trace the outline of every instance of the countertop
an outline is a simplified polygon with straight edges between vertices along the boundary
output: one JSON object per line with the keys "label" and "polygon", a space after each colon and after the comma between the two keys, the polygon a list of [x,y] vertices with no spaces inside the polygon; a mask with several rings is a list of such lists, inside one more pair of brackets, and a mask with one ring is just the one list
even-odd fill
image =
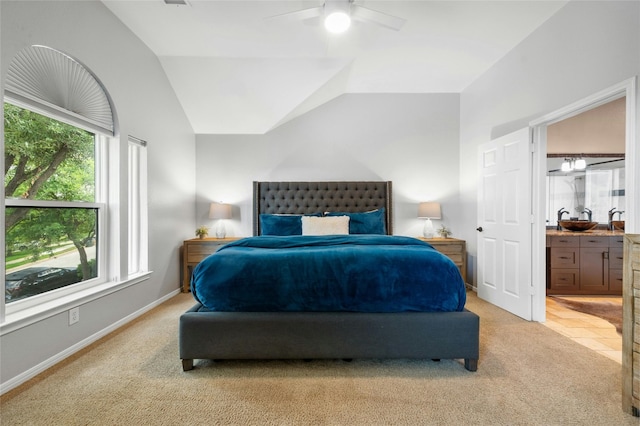
{"label": "countertop", "polygon": [[624,231],[616,230],[613,231],[605,229],[594,229],[586,231],[582,231],[578,232],[573,231],[550,229],[546,229],[546,236],[575,236],[575,237],[583,235],[594,236],[620,236],[624,235]]}

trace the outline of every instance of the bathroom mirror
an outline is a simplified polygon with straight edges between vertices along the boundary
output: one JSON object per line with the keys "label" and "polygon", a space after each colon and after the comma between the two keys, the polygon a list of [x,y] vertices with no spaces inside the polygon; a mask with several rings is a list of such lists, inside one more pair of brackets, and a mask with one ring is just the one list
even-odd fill
{"label": "bathroom mirror", "polygon": [[[567,210],[569,214],[564,214],[563,219],[577,218],[582,219],[588,219],[588,210],[591,210],[591,221],[607,224],[609,219],[608,214],[613,207],[617,211],[625,211],[625,167],[624,154],[592,157],[576,154],[555,154],[547,158],[547,192],[548,196],[546,226],[557,226],[557,212],[561,209]],[[614,220],[625,219],[624,213],[615,215]],[[582,168],[578,160],[584,160],[584,168]],[[563,172],[563,163],[567,163],[565,167]]]}

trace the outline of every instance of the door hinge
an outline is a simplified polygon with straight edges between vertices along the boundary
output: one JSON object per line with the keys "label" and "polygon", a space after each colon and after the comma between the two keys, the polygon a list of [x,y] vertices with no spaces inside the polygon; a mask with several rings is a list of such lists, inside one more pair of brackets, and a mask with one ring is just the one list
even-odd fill
{"label": "door hinge", "polygon": [[532,213],[532,215],[530,215],[530,223],[533,224],[535,223],[535,217]]}
{"label": "door hinge", "polygon": [[535,295],[535,293],[536,295],[535,288],[532,284],[530,287],[530,295]]}
{"label": "door hinge", "polygon": [[535,143],[532,141],[530,144],[530,153],[534,153],[535,151]]}

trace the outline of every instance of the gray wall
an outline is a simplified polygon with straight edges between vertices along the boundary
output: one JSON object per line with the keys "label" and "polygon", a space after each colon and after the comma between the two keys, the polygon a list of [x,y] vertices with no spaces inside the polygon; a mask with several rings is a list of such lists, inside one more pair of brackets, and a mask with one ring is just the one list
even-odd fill
{"label": "gray wall", "polygon": [[207,217],[209,201],[224,201],[234,205],[234,218],[228,223],[229,235],[247,236],[252,234],[251,193],[253,180],[393,180],[395,214],[394,234],[417,236],[422,234],[423,222],[417,218],[417,205],[419,201],[436,200],[442,203],[443,221],[436,221],[435,226],[445,223],[451,227],[456,237],[460,229],[458,218],[459,95],[455,94],[350,94],[341,96],[306,114],[264,135],[225,136],[198,135],[196,144],[197,218],[199,224],[214,225]]}
{"label": "gray wall", "polygon": [[[79,323],[69,328],[66,311],[45,320],[2,335],[0,339],[1,353],[0,380],[3,384],[54,358],[78,348],[94,335],[125,321],[179,288],[179,271],[178,252],[182,239],[191,238],[195,224],[194,172],[195,136],[157,59],[152,52],[99,2],[72,1],[16,2],[1,1],[1,46],[2,82],[4,82],[8,65],[17,51],[31,44],[42,44],[56,48],[80,60],[101,80],[113,99],[123,151],[121,158],[126,161],[126,136],[130,134],[148,141],[150,268],[153,272],[150,279],[81,306]],[[110,183],[126,189],[126,165],[119,177]],[[126,225],[126,196],[119,207]]]}
{"label": "gray wall", "polygon": [[477,221],[476,195],[477,149],[479,145],[527,126],[530,121],[640,74],[640,2],[570,2],[482,76],[461,93],[460,170],[462,222],[468,223],[460,237],[466,239],[470,258],[470,267],[475,276],[476,234],[474,225]]}

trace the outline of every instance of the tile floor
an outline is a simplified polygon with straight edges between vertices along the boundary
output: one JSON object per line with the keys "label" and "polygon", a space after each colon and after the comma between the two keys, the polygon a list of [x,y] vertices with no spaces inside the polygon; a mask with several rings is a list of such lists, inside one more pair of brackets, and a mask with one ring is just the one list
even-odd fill
{"label": "tile floor", "polygon": [[[620,363],[622,359],[622,337],[616,332],[615,327],[605,320],[598,317],[574,311],[559,305],[553,299],[546,297],[546,321],[544,325],[570,338],[576,342]],[[622,304],[622,297],[613,297],[601,296],[599,297],[574,297],[581,300],[589,299],[601,301],[607,301]]]}

